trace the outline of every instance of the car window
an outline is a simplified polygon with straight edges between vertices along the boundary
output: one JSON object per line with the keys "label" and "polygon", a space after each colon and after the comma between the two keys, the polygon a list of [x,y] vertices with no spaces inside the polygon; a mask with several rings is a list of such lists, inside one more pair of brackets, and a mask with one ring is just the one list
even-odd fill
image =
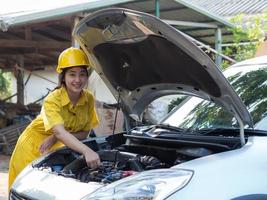
{"label": "car window", "polygon": [[[241,67],[237,67],[228,69],[225,73],[226,76],[235,90],[247,107],[252,117],[255,126],[253,127],[256,129],[267,130],[267,116],[267,66],[245,66]],[[239,127],[236,121],[232,115],[221,107],[211,102],[200,99],[196,97],[192,97],[187,99],[181,104],[162,122],[165,123],[182,128],[197,129],[212,128]]]}
{"label": "car window", "polygon": [[147,125],[156,124],[164,118],[165,118],[167,114],[184,100],[188,96],[184,95],[179,95],[167,95],[156,99],[147,106],[142,115],[142,123],[143,125]]}
{"label": "car window", "polygon": [[197,97],[193,97],[185,100],[181,105],[177,107],[177,110],[175,110],[162,122],[168,124],[182,128],[187,129],[197,130],[211,128],[220,128],[237,127],[237,123],[232,114],[227,111],[221,107],[212,102],[201,99]]}
{"label": "car window", "polygon": [[247,107],[251,115],[256,129],[267,130],[267,127],[262,126],[262,120],[264,120],[267,115],[267,66],[257,67],[253,67],[247,66],[241,68],[247,68],[243,71],[240,71],[234,75],[230,75],[228,79],[232,85]]}

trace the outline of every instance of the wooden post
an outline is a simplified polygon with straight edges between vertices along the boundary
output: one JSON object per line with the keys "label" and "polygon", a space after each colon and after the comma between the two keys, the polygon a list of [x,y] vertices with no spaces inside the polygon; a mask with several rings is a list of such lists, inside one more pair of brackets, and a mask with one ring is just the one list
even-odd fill
{"label": "wooden post", "polygon": [[[17,68],[16,67],[16,71],[17,87],[17,104],[24,105],[24,83],[23,78],[24,74],[23,71]],[[23,55],[18,55],[17,58],[17,62],[19,66],[19,67],[24,68],[24,59]]]}
{"label": "wooden post", "polygon": [[[73,31],[73,30],[76,25],[76,23],[77,25],[80,20],[80,17],[79,16],[75,16],[73,19],[72,24],[72,33]],[[73,47],[79,48],[79,44],[78,43],[74,38],[74,37],[71,38],[72,46]]]}
{"label": "wooden post", "polygon": [[25,26],[25,40],[32,40],[32,32],[31,27],[27,26],[26,28]]}

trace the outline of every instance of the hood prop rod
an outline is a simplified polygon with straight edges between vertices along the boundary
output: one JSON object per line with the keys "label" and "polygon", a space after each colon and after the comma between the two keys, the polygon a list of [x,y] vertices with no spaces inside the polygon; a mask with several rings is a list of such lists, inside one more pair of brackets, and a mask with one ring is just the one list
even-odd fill
{"label": "hood prop rod", "polygon": [[241,146],[244,146],[245,144],[245,139],[244,130],[244,126],[243,122],[240,117],[236,114],[235,117],[237,120],[240,127],[240,138]]}
{"label": "hood prop rod", "polygon": [[112,135],[116,134],[115,133],[117,119],[118,113],[120,102],[120,97],[121,91],[119,87],[117,89],[118,93],[118,96],[116,109],[114,122],[113,126],[113,130]]}

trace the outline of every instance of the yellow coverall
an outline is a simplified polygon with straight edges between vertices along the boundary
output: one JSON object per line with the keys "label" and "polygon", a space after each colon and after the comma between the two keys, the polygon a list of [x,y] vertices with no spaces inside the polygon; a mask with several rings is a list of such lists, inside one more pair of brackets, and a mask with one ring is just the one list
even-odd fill
{"label": "yellow coverall", "polygon": [[[68,132],[88,131],[93,128],[97,126],[99,123],[94,104],[94,99],[92,94],[87,90],[83,90],[80,98],[74,107],[72,103],[69,98],[65,86],[55,90],[46,97],[42,107],[41,112],[31,123],[24,131],[21,135],[18,140],[15,148],[12,154],[9,166],[9,175],[8,192],[10,188],[16,177],[27,165],[37,158],[41,156],[39,149],[40,146],[46,138],[52,134],[52,127],[56,125],[62,124]],[[58,141],[49,149],[52,151],[57,149],[63,146],[62,142]]]}

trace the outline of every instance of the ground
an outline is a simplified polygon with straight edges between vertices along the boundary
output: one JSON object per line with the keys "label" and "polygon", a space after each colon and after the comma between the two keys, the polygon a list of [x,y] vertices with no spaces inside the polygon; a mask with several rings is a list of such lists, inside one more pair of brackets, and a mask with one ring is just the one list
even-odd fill
{"label": "ground", "polygon": [[0,151],[0,200],[6,200],[8,199],[7,188],[8,172],[8,163],[9,165],[10,156],[3,155]]}

